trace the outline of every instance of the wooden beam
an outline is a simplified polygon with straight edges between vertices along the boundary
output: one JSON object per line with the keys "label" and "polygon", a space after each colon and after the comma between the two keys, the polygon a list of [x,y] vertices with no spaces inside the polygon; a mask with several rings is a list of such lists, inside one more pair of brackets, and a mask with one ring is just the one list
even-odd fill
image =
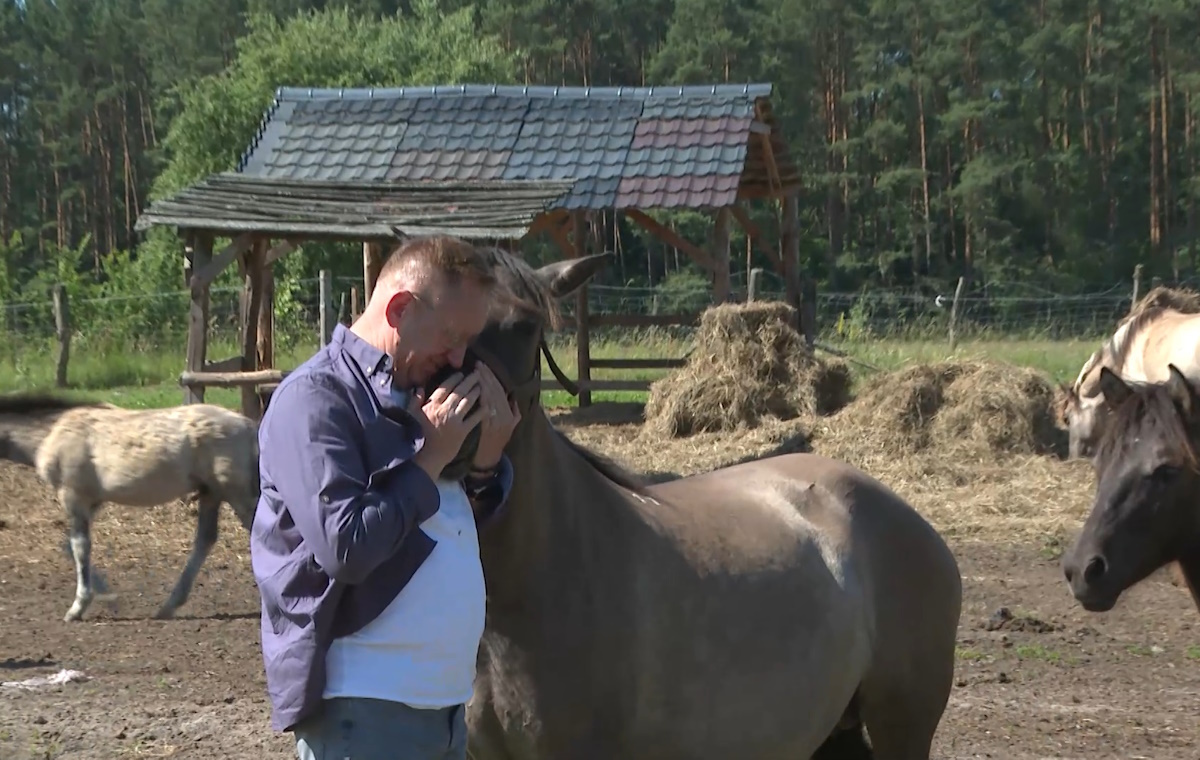
{"label": "wooden beam", "polygon": [[266,369],[274,367],[274,328],[275,284],[273,266],[268,263],[263,263],[261,273],[261,279],[262,296],[256,317],[257,323],[256,360],[255,365],[257,369]]}
{"label": "wooden beam", "polygon": [[246,372],[220,372],[186,371],[181,374],[179,380],[180,385],[186,387],[239,387],[281,382],[290,372],[272,369]]}
{"label": "wooden beam", "polygon": [[781,257],[787,303],[795,308],[799,324],[792,325],[797,329],[803,328],[802,307],[800,296],[799,259],[799,223],[798,200],[795,196],[786,196],[782,202]]}
{"label": "wooden beam", "polygon": [[220,275],[225,269],[250,248],[254,241],[254,237],[247,232],[235,238],[229,245],[202,267],[196,267],[190,282],[190,288],[195,292],[197,288],[207,289]]}
{"label": "wooden beam", "polygon": [[[575,291],[575,312],[577,355],[577,377],[580,382],[578,398],[578,407],[591,406],[591,394],[584,384],[590,381],[590,339],[587,288],[586,283]],[[571,212],[573,250],[576,257],[585,256],[587,248],[585,212],[581,210]]]}
{"label": "wooden beam", "polygon": [[768,257],[778,273],[783,277],[782,262],[777,251],[766,243],[760,228],[753,223],[744,207],[735,204],[729,207],[733,216],[746,233],[752,244]]}
{"label": "wooden beam", "polygon": [[688,241],[672,230],[638,209],[623,209],[624,215],[666,244],[683,251],[699,265],[707,271],[712,272],[716,271],[716,265],[712,258],[703,248]]}
{"label": "wooden beam", "polygon": [[286,240],[278,243],[267,250],[263,258],[263,263],[268,266],[290,253],[299,247],[299,243],[294,242],[290,240]]}
{"label": "wooden beam", "polygon": [[384,261],[383,246],[377,243],[368,242],[363,244],[364,299],[364,308],[369,301]]}
{"label": "wooden beam", "polygon": [[543,232],[553,232],[554,228],[559,227],[570,221],[570,214],[565,210],[557,209],[545,213],[535,218],[521,239]]}
{"label": "wooden beam", "polygon": [[[195,279],[211,264],[213,239],[212,234],[200,232],[196,236],[193,248],[193,282],[189,282],[189,290],[191,291],[188,324],[188,336],[185,365],[187,371],[201,371],[205,365],[207,347],[209,304],[209,285],[195,284]],[[204,403],[204,389],[187,387],[184,393],[183,404]]]}
{"label": "wooden beam", "polygon": [[[267,260],[271,252],[280,247],[286,246],[290,249],[290,243],[284,242],[268,250],[266,240],[259,240],[252,248],[248,258],[242,295],[241,325],[242,351],[238,369],[245,372],[258,370],[258,335],[260,316],[263,306],[263,288],[264,273],[270,266]],[[261,400],[252,385],[241,389],[242,413],[250,419],[261,420],[263,408]]]}
{"label": "wooden beam", "polygon": [[731,220],[732,216],[729,207],[722,207],[716,211],[713,230],[713,258],[714,262],[713,277],[713,294],[714,302],[718,304],[728,302],[731,298],[730,246]]}

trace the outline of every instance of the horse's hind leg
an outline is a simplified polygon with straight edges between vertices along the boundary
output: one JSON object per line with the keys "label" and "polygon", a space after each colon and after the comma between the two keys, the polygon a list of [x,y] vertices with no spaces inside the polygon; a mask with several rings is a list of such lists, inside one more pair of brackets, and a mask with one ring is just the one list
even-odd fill
{"label": "horse's hind leg", "polygon": [[154,616],[158,619],[166,619],[172,617],[176,609],[186,602],[198,573],[218,538],[220,500],[207,491],[203,491],[199,494],[197,524],[193,546],[187,562],[171,594]]}
{"label": "horse's hind leg", "polygon": [[94,510],[69,491],[64,490],[59,493],[60,501],[67,514],[69,526],[69,542],[75,565],[77,582],[76,595],[73,603],[64,617],[67,622],[79,620],[90,604],[94,595],[91,580],[90,553],[91,549],[90,528]]}

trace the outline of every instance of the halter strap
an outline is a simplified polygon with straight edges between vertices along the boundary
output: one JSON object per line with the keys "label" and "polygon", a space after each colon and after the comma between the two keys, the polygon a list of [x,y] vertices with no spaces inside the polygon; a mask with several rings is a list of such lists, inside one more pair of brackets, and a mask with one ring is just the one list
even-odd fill
{"label": "halter strap", "polygon": [[[472,352],[489,366],[507,392],[514,395],[523,395],[529,392],[531,386],[535,386],[531,399],[540,392],[541,374],[540,360],[535,362],[530,376],[518,382],[514,380],[503,363],[497,360],[493,353],[476,345],[471,347]],[[539,339],[539,351],[545,357],[551,372],[566,392],[572,396],[577,396],[579,392],[578,384],[566,377],[557,364],[546,342],[543,334]]]}

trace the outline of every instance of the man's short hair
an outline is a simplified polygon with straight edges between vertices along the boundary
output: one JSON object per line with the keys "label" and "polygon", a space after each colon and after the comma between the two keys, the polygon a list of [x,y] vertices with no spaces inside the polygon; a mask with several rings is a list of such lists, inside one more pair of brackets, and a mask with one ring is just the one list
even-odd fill
{"label": "man's short hair", "polygon": [[489,291],[497,282],[488,257],[480,248],[459,238],[447,235],[431,235],[406,239],[393,249],[384,262],[379,273],[379,280],[389,279],[402,273],[409,274],[418,281],[430,277],[448,286],[454,287],[465,281],[469,281]]}

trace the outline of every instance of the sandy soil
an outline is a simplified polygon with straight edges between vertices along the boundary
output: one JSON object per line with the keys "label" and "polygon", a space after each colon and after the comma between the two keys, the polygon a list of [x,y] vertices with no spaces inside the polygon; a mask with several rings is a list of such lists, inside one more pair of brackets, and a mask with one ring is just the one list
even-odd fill
{"label": "sandy soil", "polygon": [[[0,682],[12,682],[71,669],[82,671],[89,680],[26,690],[0,685],[0,758],[293,758],[288,738],[270,732],[258,640],[258,599],[249,569],[246,534],[225,510],[219,543],[177,619],[162,622],[149,619],[174,582],[191,543],[195,513],[178,503],[147,511],[113,507],[102,514],[95,532],[94,559],[120,598],[113,604],[96,601],[81,625],[61,621],[74,591],[73,567],[60,546],[64,522],[49,493],[28,471],[0,464],[0,604]],[[1053,549],[1042,542],[1002,543],[974,532],[971,538],[950,539],[965,578],[966,600],[960,626],[957,682],[935,746],[935,758],[1089,758],[1196,758],[1200,742],[1200,619],[1185,593],[1161,573],[1133,590],[1112,613],[1090,616],[1075,605],[1064,584]]]}

